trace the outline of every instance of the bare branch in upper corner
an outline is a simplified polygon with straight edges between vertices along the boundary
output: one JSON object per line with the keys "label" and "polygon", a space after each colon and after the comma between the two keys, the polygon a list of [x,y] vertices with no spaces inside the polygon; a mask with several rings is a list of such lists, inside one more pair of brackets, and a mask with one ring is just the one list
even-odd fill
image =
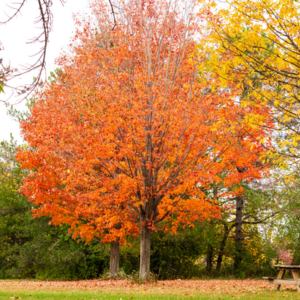
{"label": "bare branch in upper corner", "polygon": [[[13,91],[19,95],[22,95],[21,101],[30,95],[37,87],[41,85],[43,81],[42,78],[43,72],[45,72],[46,64],[46,58],[47,48],[49,41],[49,35],[51,31],[53,23],[53,15],[51,9],[53,2],[52,0],[36,0],[37,6],[38,4],[39,15],[34,22],[36,24],[41,24],[41,31],[39,35],[31,39],[28,43],[31,44],[38,43],[42,44],[42,45],[38,52],[33,55],[37,57],[34,63],[23,67],[23,71],[19,71],[8,66],[4,66],[1,59],[0,62],[0,85],[1,87],[1,82],[5,89],[5,87],[11,88]],[[36,77],[34,77],[33,82],[27,85],[21,86],[15,86],[8,84],[11,80],[22,75],[23,75],[31,72],[38,69],[38,73]],[[12,3],[17,5],[17,7],[7,6],[14,10],[13,14],[7,18],[4,22],[0,22],[0,25],[6,24],[18,15],[21,11],[26,1],[24,0],[19,3]],[[66,0],[60,0],[61,3],[64,4]]]}

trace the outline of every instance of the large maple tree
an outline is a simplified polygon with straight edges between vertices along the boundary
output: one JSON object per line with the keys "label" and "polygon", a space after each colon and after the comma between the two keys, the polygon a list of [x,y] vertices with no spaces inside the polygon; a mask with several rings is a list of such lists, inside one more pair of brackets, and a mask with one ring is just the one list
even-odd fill
{"label": "large maple tree", "polygon": [[[175,233],[180,222],[192,227],[192,221],[220,217],[220,209],[206,192],[211,183],[223,181],[226,187],[236,185],[236,189],[227,189],[221,196],[240,195],[241,189],[237,187],[241,181],[262,177],[264,172],[259,156],[266,150],[260,141],[268,135],[265,128],[248,122],[247,115],[255,115],[261,124],[270,124],[265,112],[256,106],[241,107],[237,98],[241,91],[233,86],[227,89],[215,88],[200,80],[198,44],[201,34],[203,17],[196,1],[185,5],[180,1],[171,2],[160,0],[147,1],[131,0],[118,6],[117,20],[111,18],[109,7],[100,0],[93,3],[94,21],[77,21],[78,30],[69,52],[61,56],[58,61],[61,66],[60,75],[37,95],[38,100],[32,108],[30,117],[22,123],[22,132],[29,146],[27,150],[21,150],[17,157],[23,167],[32,170],[24,180],[23,193],[39,207],[35,212],[36,216],[46,215],[51,216],[53,224],[68,223],[75,235],[89,241],[96,236],[100,236],[104,242],[126,243],[126,236],[140,234],[140,280],[149,280],[151,232],[158,229],[170,230]],[[238,172],[238,168],[243,168],[245,172]]]}

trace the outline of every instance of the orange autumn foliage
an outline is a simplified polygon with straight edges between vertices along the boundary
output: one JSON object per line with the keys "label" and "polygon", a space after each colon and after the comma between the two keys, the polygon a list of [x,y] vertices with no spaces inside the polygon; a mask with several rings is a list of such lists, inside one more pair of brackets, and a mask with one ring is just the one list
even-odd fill
{"label": "orange autumn foliage", "polygon": [[[124,244],[126,235],[136,235],[144,229],[155,230],[159,226],[174,233],[180,223],[191,225],[193,221],[220,217],[220,206],[208,199],[205,192],[211,184],[223,181],[226,187],[238,186],[242,180],[260,179],[265,171],[262,164],[257,163],[265,149],[260,142],[269,133],[262,127],[247,123],[247,114],[258,115],[262,123],[270,127],[271,123],[265,111],[255,106],[240,107],[237,97],[242,92],[236,88],[210,90],[209,83],[199,80],[199,62],[198,45],[201,34],[201,13],[189,14],[189,20],[179,13],[178,8],[172,10],[165,1],[145,1],[131,0],[120,10],[116,27],[110,16],[109,8],[100,0],[92,5],[98,30],[93,30],[93,21],[77,23],[78,29],[70,53],[60,56],[61,74],[53,83],[47,85],[37,96],[38,100],[31,110],[31,117],[22,123],[22,132],[29,148],[18,152],[17,160],[31,172],[24,180],[23,193],[39,207],[35,211],[36,216],[49,215],[53,224],[68,223],[75,236],[80,236],[88,241],[98,235],[106,242],[119,238]],[[240,194],[240,189],[236,188],[222,197]],[[236,167],[245,168],[245,172],[239,173]]]}

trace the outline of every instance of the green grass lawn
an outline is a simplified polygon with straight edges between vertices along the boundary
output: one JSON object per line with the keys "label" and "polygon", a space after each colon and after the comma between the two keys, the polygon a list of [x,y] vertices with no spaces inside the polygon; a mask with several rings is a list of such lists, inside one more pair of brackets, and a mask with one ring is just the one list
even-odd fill
{"label": "green grass lawn", "polygon": [[172,295],[150,294],[141,294],[133,293],[129,295],[127,294],[96,293],[80,293],[70,292],[30,291],[24,292],[20,291],[16,292],[8,291],[10,292],[0,291],[0,300],[36,300],[40,299],[47,300],[108,300],[140,300],[138,299],[147,300],[181,300],[196,299],[211,300],[228,299],[259,300],[268,299],[273,300],[286,299],[293,300],[300,299],[300,293],[293,291],[283,291],[279,292],[273,291],[265,291],[246,295],[228,294],[221,294],[200,293],[192,296],[186,295]]}

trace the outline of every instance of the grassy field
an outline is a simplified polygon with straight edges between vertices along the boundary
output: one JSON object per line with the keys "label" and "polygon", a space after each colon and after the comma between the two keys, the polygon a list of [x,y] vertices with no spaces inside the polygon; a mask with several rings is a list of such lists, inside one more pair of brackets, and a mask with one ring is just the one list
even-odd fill
{"label": "grassy field", "polygon": [[222,299],[226,300],[231,299],[257,300],[272,299],[288,299],[293,300],[300,299],[300,295],[299,295],[294,291],[284,292],[280,293],[271,291],[265,291],[259,294],[253,295],[245,295],[241,296],[237,295],[224,295],[220,294],[216,295],[202,294],[200,293],[193,296],[177,295],[172,295],[150,294],[146,295],[140,294],[132,294],[131,296],[124,294],[90,293],[83,293],[61,292],[20,292],[16,293],[12,292],[0,292],[0,300],[15,300],[19,299],[28,300],[63,300],[61,299],[70,300],[126,300],[128,299],[137,300],[141,299],[146,300],[185,300],[192,299],[215,300]]}
{"label": "grassy field", "polygon": [[127,280],[102,280],[80,281],[67,282],[59,281],[29,281],[0,281],[0,300],[15,300],[19,299],[32,300],[40,299],[47,300],[127,300],[137,300],[141,299],[146,300],[175,300],[200,299],[207,300],[232,299],[257,300],[270,299],[275,300],[284,299],[295,300],[300,299],[300,294],[296,291],[295,287],[285,287],[279,292],[272,290],[272,286],[268,285],[265,281],[257,280],[201,280],[161,281],[154,283],[140,285]]}

